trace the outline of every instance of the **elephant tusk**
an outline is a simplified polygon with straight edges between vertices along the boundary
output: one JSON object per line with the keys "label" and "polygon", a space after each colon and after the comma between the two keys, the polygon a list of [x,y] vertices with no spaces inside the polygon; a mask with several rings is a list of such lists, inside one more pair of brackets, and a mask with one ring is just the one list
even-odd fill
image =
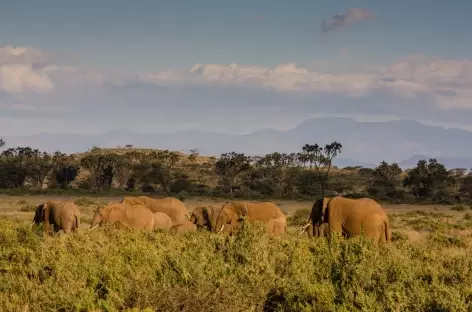
{"label": "elephant tusk", "polygon": [[310,225],[310,223],[309,223],[303,227],[300,233],[300,235],[302,235]]}
{"label": "elephant tusk", "polygon": [[31,227],[36,223],[33,221],[30,226]]}
{"label": "elephant tusk", "polygon": [[224,228],[224,223],[221,228],[218,232],[218,233],[221,232]]}
{"label": "elephant tusk", "polygon": [[90,229],[91,230],[95,229],[99,224],[96,224],[95,226]]}

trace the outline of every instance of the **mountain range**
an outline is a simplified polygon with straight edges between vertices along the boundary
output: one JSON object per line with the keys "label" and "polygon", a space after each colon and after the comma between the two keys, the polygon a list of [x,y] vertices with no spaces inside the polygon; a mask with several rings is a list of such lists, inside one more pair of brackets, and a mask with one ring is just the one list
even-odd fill
{"label": "mountain range", "polygon": [[282,131],[267,129],[243,135],[208,132],[198,130],[151,134],[141,133],[126,129],[117,129],[95,135],[83,134],[63,134],[40,133],[29,136],[16,136],[4,137],[8,147],[27,146],[50,152],[57,150],[68,153],[84,152],[93,146],[108,147],[124,146],[128,144],[141,148],[152,148],[185,151],[195,148],[203,155],[218,155],[230,151],[242,152],[248,155],[260,155],[273,152],[298,152],[305,143],[327,144],[336,141],[343,145],[342,152],[334,161],[335,165],[342,167],[351,166],[375,167],[381,161],[396,162],[403,168],[414,167],[419,159],[435,158],[450,168],[472,168],[472,132],[460,129],[447,129],[442,127],[426,125],[416,121],[404,120],[373,122],[360,122],[351,118],[337,117],[307,119],[294,128]]}

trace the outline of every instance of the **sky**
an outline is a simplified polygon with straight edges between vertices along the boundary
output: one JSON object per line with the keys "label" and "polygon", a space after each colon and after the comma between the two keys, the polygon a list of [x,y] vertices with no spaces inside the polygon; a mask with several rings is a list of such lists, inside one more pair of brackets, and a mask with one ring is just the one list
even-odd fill
{"label": "sky", "polygon": [[190,1],[125,1],[119,0],[83,1],[19,1],[1,1],[0,20],[0,136],[26,135],[43,132],[58,133],[98,133],[118,128],[146,132],[169,132],[192,129],[230,133],[247,133],[266,128],[284,130],[295,126],[308,118],[323,116],[354,117],[359,120],[413,119],[429,124],[471,129],[472,107],[472,42],[470,38],[472,2],[463,0],[438,1],[424,0],[406,1],[328,0]]}

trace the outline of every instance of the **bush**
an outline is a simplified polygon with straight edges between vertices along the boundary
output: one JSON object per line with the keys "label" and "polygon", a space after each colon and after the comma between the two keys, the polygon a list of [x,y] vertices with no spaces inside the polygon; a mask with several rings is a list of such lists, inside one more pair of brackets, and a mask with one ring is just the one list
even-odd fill
{"label": "bush", "polygon": [[293,226],[298,226],[307,224],[308,219],[311,211],[311,209],[298,209],[300,210],[296,210],[293,216],[288,218],[288,225]]}
{"label": "bush", "polygon": [[171,183],[170,191],[173,193],[179,193],[183,191],[187,192],[187,193],[194,189],[195,187],[194,183],[193,183],[187,178],[179,178],[175,180],[174,180],[172,184]]}
{"label": "bush", "polygon": [[460,205],[456,205],[452,207],[451,206],[451,210],[456,211],[465,211],[466,209],[467,208],[463,205],[459,204]]}
{"label": "bush", "polygon": [[74,202],[76,205],[81,206],[89,206],[94,204],[96,203],[92,200],[86,197],[78,197]]}
{"label": "bush", "polygon": [[333,238],[332,245],[328,246],[327,240],[310,240],[297,234],[289,234],[279,237],[268,235],[262,225],[243,222],[240,232],[231,237],[201,231],[172,237],[164,231],[148,232],[125,229],[101,228],[69,235],[41,238],[39,226],[32,229],[16,222],[0,219],[0,311],[111,311],[135,309],[153,311],[261,311],[276,308],[285,311],[471,311],[472,278],[470,250],[452,253],[442,246],[468,248],[461,241],[439,236],[432,237],[443,245],[437,248],[432,245],[401,240],[386,248],[378,247],[362,237],[345,240]]}

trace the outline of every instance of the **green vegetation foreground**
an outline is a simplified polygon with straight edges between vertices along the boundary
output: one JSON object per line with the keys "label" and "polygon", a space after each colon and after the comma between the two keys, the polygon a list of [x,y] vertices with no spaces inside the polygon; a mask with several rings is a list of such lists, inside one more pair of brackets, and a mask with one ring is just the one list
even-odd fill
{"label": "green vegetation foreground", "polygon": [[335,240],[330,247],[324,238],[308,239],[295,233],[275,238],[258,225],[245,223],[235,236],[217,235],[203,231],[175,236],[160,231],[150,232],[105,228],[94,231],[81,231],[75,234],[41,238],[41,228],[31,228],[11,220],[0,219],[0,311],[113,311],[138,309],[152,311],[328,311],[469,311],[472,307],[472,266],[471,247],[458,240],[439,238],[433,235],[421,242],[396,237],[388,247],[379,247],[365,239]]}

